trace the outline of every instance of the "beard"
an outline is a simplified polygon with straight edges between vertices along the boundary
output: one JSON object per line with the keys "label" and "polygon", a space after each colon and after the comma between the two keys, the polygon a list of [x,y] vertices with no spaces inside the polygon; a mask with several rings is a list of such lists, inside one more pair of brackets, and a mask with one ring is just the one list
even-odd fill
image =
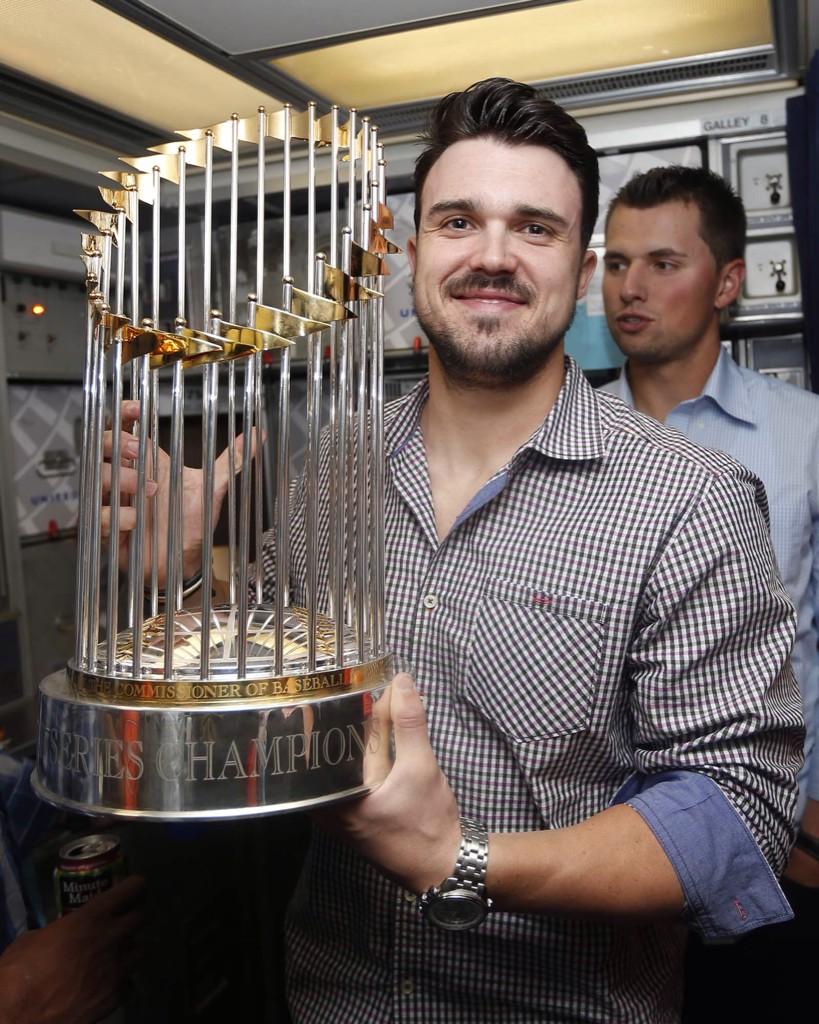
{"label": "beard", "polygon": [[[467,388],[504,389],[520,385],[531,379],[544,367],[571,325],[576,310],[573,305],[561,322],[552,324],[544,323],[526,328],[504,330],[502,318],[495,316],[480,316],[455,325],[428,309],[415,309],[418,319],[450,383]],[[510,275],[491,276],[473,273],[446,283],[444,294],[449,295],[489,288],[529,302],[535,297],[533,290]]]}

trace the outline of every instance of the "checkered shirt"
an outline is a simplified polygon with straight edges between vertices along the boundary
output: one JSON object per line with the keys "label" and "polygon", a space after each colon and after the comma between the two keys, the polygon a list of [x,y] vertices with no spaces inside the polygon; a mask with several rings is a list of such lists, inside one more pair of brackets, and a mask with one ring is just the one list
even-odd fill
{"label": "checkered shirt", "polygon": [[[793,610],[776,574],[766,530],[764,493],[756,478],[725,455],[700,449],[679,435],[591,388],[569,359],[563,388],[541,427],[476,495],[443,542],[438,541],[419,416],[428,393],[425,383],[387,409],[386,554],[387,632],[390,649],[410,664],[426,703],[432,746],[464,814],[483,820],[492,833],[570,827],[609,806],[615,793],[634,773],[703,772],[720,787],[776,872],[786,861],[803,731],[797,692],[786,661],[793,638]],[[289,915],[289,997],[294,1020],[308,1024],[613,1021],[654,1023],[678,1020],[684,925],[620,925],[496,911],[475,931],[447,934],[420,918],[413,899],[350,850],[317,833]],[[292,554],[292,601],[303,602],[305,565],[302,495],[297,489]],[[262,556],[267,587],[272,583],[274,552],[269,538]],[[320,565],[327,562],[327,522],[320,529]]]}

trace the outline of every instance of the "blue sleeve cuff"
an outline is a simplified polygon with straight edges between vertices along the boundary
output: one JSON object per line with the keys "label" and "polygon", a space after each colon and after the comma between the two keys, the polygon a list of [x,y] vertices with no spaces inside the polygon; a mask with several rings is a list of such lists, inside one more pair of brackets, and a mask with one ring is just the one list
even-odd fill
{"label": "blue sleeve cuff", "polygon": [[705,774],[689,771],[670,771],[649,775],[634,773],[614,796],[613,804],[627,804],[641,816],[656,837],[675,870],[684,893],[688,920],[707,942],[731,941],[760,926],[790,920],[793,914],[769,865],[749,830],[717,784]]}

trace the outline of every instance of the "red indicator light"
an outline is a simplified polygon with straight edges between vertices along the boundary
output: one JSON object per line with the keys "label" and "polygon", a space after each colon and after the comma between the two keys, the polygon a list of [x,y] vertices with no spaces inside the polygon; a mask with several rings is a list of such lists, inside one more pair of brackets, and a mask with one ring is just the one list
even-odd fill
{"label": "red indicator light", "polygon": [[40,303],[36,303],[32,305],[31,310],[32,315],[39,317],[46,313],[46,306]]}

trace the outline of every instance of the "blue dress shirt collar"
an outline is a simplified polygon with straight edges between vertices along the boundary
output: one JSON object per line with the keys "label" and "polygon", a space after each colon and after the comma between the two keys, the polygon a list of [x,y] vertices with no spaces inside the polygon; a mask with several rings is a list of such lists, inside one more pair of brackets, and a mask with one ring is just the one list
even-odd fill
{"label": "blue dress shirt collar", "polygon": [[[717,361],[700,395],[682,403],[676,408],[680,408],[704,398],[711,400],[728,415],[739,420],[753,425],[757,425],[757,417],[749,397],[746,384],[740,368],[722,346]],[[626,364],[618,379],[610,386],[611,392],[634,408],[634,401],[628,380]]]}

